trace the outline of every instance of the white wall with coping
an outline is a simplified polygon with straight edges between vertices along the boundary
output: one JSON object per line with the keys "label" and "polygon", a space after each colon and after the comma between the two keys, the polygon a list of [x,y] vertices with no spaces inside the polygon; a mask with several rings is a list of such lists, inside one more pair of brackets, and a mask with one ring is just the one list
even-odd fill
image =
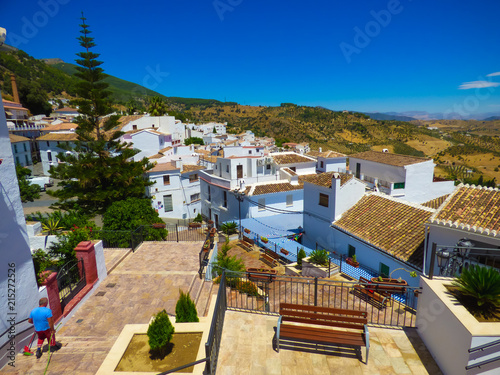
{"label": "white wall with coping", "polygon": [[[0,158],[2,162],[0,166],[0,247],[1,251],[0,274],[0,316],[0,333],[11,327],[11,323],[16,323],[28,317],[31,310],[38,306],[39,293],[29,246],[28,236],[15,168],[15,161],[12,153],[3,104],[0,100]],[[26,323],[16,326],[16,331],[20,331],[30,325]],[[1,337],[0,346],[7,342],[8,335]]]}
{"label": "white wall with coping", "polygon": [[102,282],[107,276],[107,268],[105,262],[103,243],[102,241],[97,241],[99,242],[94,242],[94,246],[96,262],[97,269],[98,275],[98,279]]}
{"label": "white wall with coping", "polygon": [[[479,322],[461,305],[456,303],[455,299],[449,296],[444,285],[451,283],[451,279],[438,279],[430,280],[426,278],[421,278],[422,292],[418,299],[418,303],[416,323],[419,335],[436,362],[445,375],[454,375],[478,373],[464,370],[474,356],[469,356],[468,350],[472,347],[500,339],[500,323],[493,323]],[[494,375],[499,373],[499,362],[492,363],[493,368],[481,368],[480,374]],[[499,354],[497,352],[491,356]]]}

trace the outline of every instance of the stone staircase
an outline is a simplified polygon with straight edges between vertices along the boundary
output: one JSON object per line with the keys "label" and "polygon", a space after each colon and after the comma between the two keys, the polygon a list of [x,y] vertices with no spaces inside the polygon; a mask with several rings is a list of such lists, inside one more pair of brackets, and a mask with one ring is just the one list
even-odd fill
{"label": "stone staircase", "polygon": [[218,284],[214,284],[212,281],[208,281],[208,282],[203,279],[201,279],[197,275],[192,283],[189,292],[192,299],[195,303],[198,314],[198,316],[207,316],[210,304],[212,298],[216,298],[216,296],[219,286]]}

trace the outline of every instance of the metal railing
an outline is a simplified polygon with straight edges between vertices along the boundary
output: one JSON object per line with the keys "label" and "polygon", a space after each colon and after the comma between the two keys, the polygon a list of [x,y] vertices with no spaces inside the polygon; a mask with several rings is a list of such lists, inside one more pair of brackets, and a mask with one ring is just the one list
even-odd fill
{"label": "metal railing", "polygon": [[225,315],[225,313],[228,307],[227,303],[226,288],[226,272],[224,271],[221,276],[220,281],[219,289],[217,294],[217,298],[207,342],[205,345],[205,351],[207,360],[204,374],[216,374],[217,363],[220,346]]}
{"label": "metal railing", "polygon": [[86,286],[86,280],[84,262],[82,258],[78,261],[71,261],[62,266],[57,275],[57,282],[61,304],[61,309],[64,311],[65,306]]}
{"label": "metal railing", "polygon": [[228,308],[245,311],[260,311],[278,315],[280,303],[291,303],[336,308],[367,311],[369,323],[386,326],[415,327],[417,300],[420,288],[410,287],[397,287],[381,284],[337,281],[327,279],[308,277],[293,277],[277,275],[267,278],[258,277],[249,273],[238,273],[226,271],[226,284],[228,291]]}
{"label": "metal railing", "polygon": [[[468,352],[471,353],[481,352],[476,359],[478,358],[487,356],[492,354],[491,351],[487,351],[483,354],[483,350],[491,348],[495,346],[500,346],[500,340],[495,340],[495,341],[472,348],[469,349]],[[468,370],[475,368],[479,368],[486,365],[500,360],[500,355],[498,356],[486,359],[480,362],[474,363],[466,366],[465,369]]]}

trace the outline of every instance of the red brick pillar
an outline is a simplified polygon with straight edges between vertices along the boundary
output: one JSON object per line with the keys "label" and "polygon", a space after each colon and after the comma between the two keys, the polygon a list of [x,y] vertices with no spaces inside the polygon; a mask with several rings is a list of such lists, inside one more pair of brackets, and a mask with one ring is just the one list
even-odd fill
{"label": "red brick pillar", "polygon": [[46,288],[48,296],[49,306],[52,312],[54,321],[55,323],[62,315],[62,311],[61,304],[57,282],[57,273],[50,271],[46,271],[42,273],[42,278],[46,277],[42,283]]}
{"label": "red brick pillar", "polygon": [[75,249],[76,253],[77,260],[83,259],[85,269],[86,281],[87,285],[93,284],[98,278],[97,266],[96,261],[94,245],[91,241],[81,241]]}

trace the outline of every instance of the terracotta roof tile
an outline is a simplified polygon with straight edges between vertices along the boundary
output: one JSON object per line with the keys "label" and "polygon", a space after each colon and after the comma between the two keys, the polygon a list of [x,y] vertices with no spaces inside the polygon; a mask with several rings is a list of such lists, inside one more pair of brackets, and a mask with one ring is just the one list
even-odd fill
{"label": "terracotta roof tile", "polygon": [[9,134],[9,138],[11,143],[15,143],[22,142],[30,141],[30,139],[26,137],[21,136],[12,134]]}
{"label": "terracotta roof tile", "polygon": [[148,171],[148,173],[155,172],[172,171],[176,170],[180,170],[181,169],[177,167],[176,168],[175,163],[157,163],[152,169]]}
{"label": "terracotta roof tile", "polygon": [[334,172],[326,172],[324,173],[304,176],[300,179],[302,183],[307,182],[317,185],[326,187],[331,189],[333,175],[336,174],[340,177],[341,181],[341,186],[342,186],[353,178],[353,175],[348,174],[344,173]]}
{"label": "terracotta roof tile", "polygon": [[364,196],[357,204],[343,214],[341,218],[333,223],[333,227],[349,233],[399,259],[420,268],[422,267],[425,223],[435,210],[387,197],[378,193],[373,193]]}
{"label": "terracotta roof tile", "polygon": [[338,152],[332,151],[327,151],[321,152],[316,150],[312,150],[305,154],[308,156],[316,158],[321,157],[325,158],[329,158],[346,157],[346,155]]}
{"label": "terracotta roof tile", "polygon": [[160,153],[147,157],[150,159],[158,159],[163,157],[166,156]]}
{"label": "terracotta roof tile", "polygon": [[160,150],[159,153],[163,153],[168,151],[174,148],[171,146],[167,146],[169,147],[166,147]]}
{"label": "terracotta roof tile", "polygon": [[37,138],[37,141],[48,141],[52,140],[59,141],[70,141],[77,140],[78,135],[74,133],[52,132],[44,135]]}
{"label": "terracotta roof tile", "polygon": [[182,173],[190,172],[198,170],[206,169],[206,167],[205,166],[195,165],[188,164],[184,164],[182,168]]}
{"label": "terracotta roof tile", "polygon": [[293,170],[288,167],[284,167],[286,168],[281,169],[286,172],[292,176],[296,176],[297,174],[297,173],[293,171]]}
{"label": "terracotta roof tile", "polygon": [[288,182],[279,182],[277,183],[273,183],[258,185],[251,186],[248,190],[249,191],[245,190],[247,195],[253,196],[267,194],[299,190],[304,189],[302,184],[297,185],[293,185]]}
{"label": "terracotta roof tile", "polygon": [[78,110],[74,108],[66,107],[62,107],[64,108],[56,109],[54,112],[58,113],[63,112],[67,112],[78,113]]}
{"label": "terracotta roof tile", "polygon": [[430,158],[418,157],[406,155],[375,151],[367,151],[359,153],[350,155],[349,158],[354,158],[366,160],[395,166],[403,166],[425,162],[431,160]]}
{"label": "terracotta roof tile", "polygon": [[45,132],[52,132],[56,131],[67,130],[76,129],[78,126],[78,124],[72,123],[64,122],[59,124],[46,126],[43,130]]}
{"label": "terracotta roof tile", "polygon": [[278,165],[295,164],[299,163],[314,162],[315,160],[296,153],[274,153],[276,154],[271,154],[271,156],[274,160],[274,162]]}
{"label": "terracotta roof tile", "polygon": [[440,206],[446,199],[449,195],[450,194],[447,194],[429,201],[421,204],[424,206],[429,207],[434,209],[438,209]]}
{"label": "terracotta roof tile", "polygon": [[461,184],[457,188],[446,200],[437,212],[432,216],[430,222],[463,229],[495,236],[500,236],[500,190],[486,187],[465,185]]}

